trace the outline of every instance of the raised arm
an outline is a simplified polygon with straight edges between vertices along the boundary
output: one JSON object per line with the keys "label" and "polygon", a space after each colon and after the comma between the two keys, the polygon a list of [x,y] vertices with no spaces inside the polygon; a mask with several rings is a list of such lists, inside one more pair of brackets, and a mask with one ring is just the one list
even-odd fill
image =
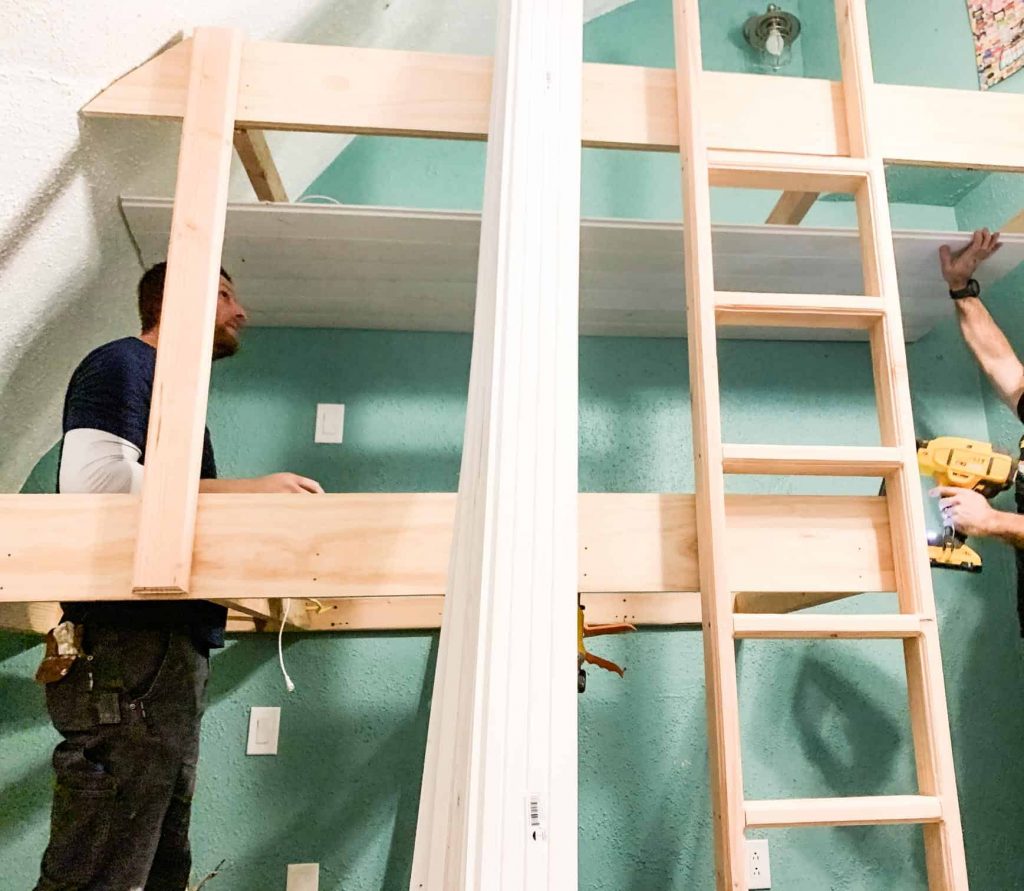
{"label": "raised arm", "polygon": [[[1016,414],[1019,402],[1024,392],[1024,367],[1007,339],[979,298],[975,296],[967,296],[954,300],[962,334],[967,345],[1002,401]],[[1000,248],[999,234],[983,229],[975,232],[970,243],[954,253],[947,244],[940,248],[940,259],[943,277],[953,292],[965,289],[978,266]]]}

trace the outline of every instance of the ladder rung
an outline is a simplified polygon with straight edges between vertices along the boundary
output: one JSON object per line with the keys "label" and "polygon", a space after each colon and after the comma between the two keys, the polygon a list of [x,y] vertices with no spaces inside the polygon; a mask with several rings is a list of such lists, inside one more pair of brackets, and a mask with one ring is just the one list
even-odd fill
{"label": "ladder rung", "polygon": [[833,156],[795,155],[755,152],[735,152],[718,150],[708,152],[710,186],[789,190],[811,192],[855,192],[865,180],[871,168],[865,159]]}
{"label": "ladder rung", "polygon": [[899,449],[892,447],[851,447],[724,444],[722,448],[724,472],[735,474],[778,474],[834,476],[884,476],[902,466]]}
{"label": "ladder rung", "polygon": [[938,822],[942,818],[940,801],[937,797],[916,795],[893,796],[747,801],[744,804],[747,829],[805,826],[878,825],[886,824]]}
{"label": "ladder rung", "polygon": [[750,293],[745,292],[715,292],[716,317],[719,325],[745,325],[761,327],[788,327],[868,330],[882,318],[886,310],[885,302],[880,297],[860,296]]}
{"label": "ladder rung", "polygon": [[850,638],[855,639],[878,638],[895,639],[915,637],[922,633],[922,621],[919,616],[904,614],[882,615],[834,615],[820,614],[806,615],[784,614],[735,614],[734,619],[734,633],[737,638]]}

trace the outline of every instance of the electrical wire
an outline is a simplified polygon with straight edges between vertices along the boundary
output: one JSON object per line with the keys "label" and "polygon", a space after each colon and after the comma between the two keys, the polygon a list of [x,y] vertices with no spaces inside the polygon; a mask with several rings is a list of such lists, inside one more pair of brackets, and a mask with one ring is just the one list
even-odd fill
{"label": "electrical wire", "polygon": [[278,647],[279,663],[281,672],[285,681],[286,690],[290,693],[295,691],[295,686],[286,669],[283,656],[283,634],[285,625],[290,611],[291,600],[289,597],[285,602],[284,612],[281,618],[278,633]]}
{"label": "electrical wire", "polygon": [[330,196],[315,194],[301,196],[295,203],[315,203],[320,201],[339,206],[343,206],[342,202]]}

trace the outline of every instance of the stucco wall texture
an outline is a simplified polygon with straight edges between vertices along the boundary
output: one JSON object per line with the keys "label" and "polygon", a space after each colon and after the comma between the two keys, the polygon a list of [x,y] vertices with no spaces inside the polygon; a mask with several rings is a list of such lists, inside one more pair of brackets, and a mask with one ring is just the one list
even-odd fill
{"label": "stucco wall texture", "polygon": [[[319,861],[323,891],[407,888],[436,644],[434,634],[294,636],[286,640],[286,658],[298,692],[285,693],[271,636],[241,636],[215,657],[193,831],[197,878],[225,857],[228,863],[208,891],[283,889],[286,863]],[[253,329],[240,356],[214,367],[209,420],[225,476],[287,469],[317,477],[332,491],[452,491],[457,481],[470,345],[465,335]],[[713,888],[701,640],[699,632],[647,630],[594,647],[629,668],[624,680],[594,672],[580,704],[580,888],[596,891],[702,891]],[[898,644],[886,642],[743,643],[739,655],[746,794],[751,797],[884,794],[915,789],[902,660]],[[935,576],[948,694],[972,888],[1024,889],[1016,842],[1024,817],[1020,654],[1011,561],[1005,548],[980,543],[987,566],[982,576]],[[587,491],[689,491],[693,483],[685,343],[673,341],[583,338],[580,373],[580,483]],[[720,354],[725,438],[737,442],[868,444],[877,438],[868,352],[863,345],[724,342]],[[29,889],[45,839],[50,785],[49,750],[55,741],[31,675],[41,651],[35,638],[3,634],[0,644],[0,888]],[[776,831],[770,834],[774,886],[792,891],[912,891],[926,887],[919,829],[903,827]],[[460,208],[479,203],[478,147],[464,146],[441,158],[430,143],[359,139],[308,188],[346,201]],[[871,1],[874,58],[880,79],[971,88],[966,12],[960,0]],[[908,351],[918,433],[1014,438],[1020,428],[990,402],[950,319]],[[678,174],[669,156],[589,155],[583,202],[592,212],[661,218],[677,215]],[[670,0],[638,0],[587,26],[588,59],[671,65]],[[101,277],[93,303],[113,308],[109,318],[19,360],[26,370],[67,359],[33,390],[58,403],[68,370],[91,345],[127,327],[135,270],[128,261],[120,278]],[[970,227],[1003,212],[975,186],[939,175],[907,180],[893,214],[923,226]],[[757,4],[717,2],[703,4],[707,67],[743,67],[735,29]],[[829,77],[834,51],[824,36],[831,25],[831,0],[787,3],[806,23],[800,73]],[[256,704],[283,706],[280,754],[275,759],[244,756],[248,709]],[[346,403],[345,443],[339,447],[312,443],[315,403]],[[857,482],[750,478],[745,491],[859,491]],[[717,195],[716,218],[745,223],[763,218],[765,196]],[[1015,299],[1024,283],[1017,275],[991,296],[1007,325],[1024,325]],[[847,613],[894,609],[891,595],[856,598],[830,609]],[[27,481],[26,490],[53,490],[52,452]],[[814,222],[842,224],[850,208],[823,201]],[[41,436],[24,468],[53,441]],[[68,279],[58,267],[52,294]],[[112,178],[109,194],[131,190]],[[58,300],[53,318],[69,316]]]}

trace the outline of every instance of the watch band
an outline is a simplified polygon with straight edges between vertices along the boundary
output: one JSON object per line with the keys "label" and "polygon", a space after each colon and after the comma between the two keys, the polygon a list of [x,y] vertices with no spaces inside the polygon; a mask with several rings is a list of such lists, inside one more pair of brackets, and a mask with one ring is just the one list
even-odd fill
{"label": "watch band", "polygon": [[949,294],[952,299],[957,300],[969,297],[978,297],[980,294],[980,286],[976,279],[970,278],[964,288],[955,290],[949,290]]}

